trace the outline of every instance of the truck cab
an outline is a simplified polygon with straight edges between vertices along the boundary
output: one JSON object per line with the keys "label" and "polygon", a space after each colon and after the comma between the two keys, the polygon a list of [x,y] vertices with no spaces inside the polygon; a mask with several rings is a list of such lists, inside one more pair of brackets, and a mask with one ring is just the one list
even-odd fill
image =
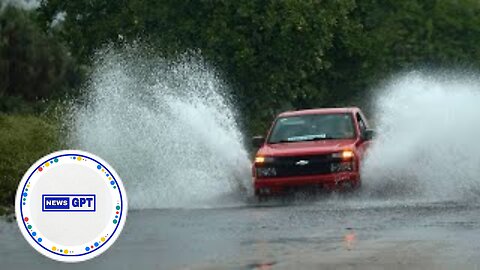
{"label": "truck cab", "polygon": [[361,187],[360,166],[365,152],[374,134],[361,110],[355,107],[343,108],[314,109],[284,112],[278,115],[274,121],[266,137],[255,136],[252,141],[258,149],[253,162],[252,169],[253,183],[255,195],[259,197],[282,194],[292,190],[350,190]]}

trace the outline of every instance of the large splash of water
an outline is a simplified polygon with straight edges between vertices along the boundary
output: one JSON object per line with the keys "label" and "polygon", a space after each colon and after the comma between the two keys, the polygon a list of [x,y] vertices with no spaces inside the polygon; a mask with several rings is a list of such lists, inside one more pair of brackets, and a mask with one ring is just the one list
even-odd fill
{"label": "large splash of water", "polygon": [[431,75],[419,73],[410,73],[393,80],[384,87],[375,98],[375,125],[379,135],[371,148],[363,170],[364,190],[368,197],[394,198],[436,201],[450,201],[471,200],[477,197],[480,193],[480,82],[472,77],[449,75]]}
{"label": "large splash of water", "polygon": [[[249,160],[243,146],[243,140],[228,93],[228,88],[211,67],[198,58],[185,56],[171,62],[157,56],[144,55],[127,50],[107,50],[98,55],[94,71],[86,88],[87,99],[73,107],[71,121],[71,139],[73,146],[98,154],[110,162],[120,173],[126,184],[131,203],[133,208],[216,207],[240,200],[238,195],[249,191]],[[373,116],[378,135],[371,148],[362,169],[363,190],[352,203],[418,201],[470,200],[480,195],[480,144],[476,142],[480,137],[480,82],[473,77],[448,75],[443,76],[420,73],[409,73],[387,83],[373,99],[375,106]]]}
{"label": "large splash of water", "polygon": [[136,47],[119,51],[109,50],[98,53],[94,71],[86,88],[87,100],[74,106],[71,119],[71,141],[73,146],[97,154],[105,159],[114,166],[125,182],[131,206],[135,208],[206,207],[213,205],[226,198],[238,198],[239,194],[249,189],[249,162],[247,153],[244,149],[242,135],[237,124],[235,112],[228,96],[228,89],[213,69],[197,57],[185,56],[171,62],[157,56],[135,53]]}

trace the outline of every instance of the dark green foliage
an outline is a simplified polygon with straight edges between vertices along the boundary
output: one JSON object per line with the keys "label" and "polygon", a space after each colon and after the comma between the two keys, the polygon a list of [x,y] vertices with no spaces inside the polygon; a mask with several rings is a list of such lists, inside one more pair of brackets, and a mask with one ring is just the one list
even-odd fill
{"label": "dark green foliage", "polygon": [[364,0],[358,6],[354,14],[357,21],[363,25],[363,31],[367,38],[364,44],[366,55],[364,62],[367,73],[362,76],[372,82],[379,77],[389,76],[394,72],[418,68],[427,68],[432,69],[447,68],[451,69],[460,68],[479,68],[480,53],[476,48],[480,40],[480,2],[472,0],[444,1],[431,0],[421,1],[402,1],[388,0],[384,1],[372,0]]}
{"label": "dark green foliage", "polygon": [[36,19],[47,33],[58,14],[66,14],[65,21],[55,28],[56,35],[62,38],[78,61],[89,65],[94,51],[108,44],[118,45],[139,40],[148,43],[164,55],[174,55],[189,50],[199,50],[203,56],[217,67],[231,83],[247,128],[251,132],[263,132],[271,119],[278,111],[295,108],[347,105],[365,100],[366,90],[396,72],[418,68],[478,68],[480,54],[476,47],[480,40],[480,3],[474,0],[443,1],[349,0],[326,1],[322,0],[270,0],[242,1],[220,0],[157,0],[81,1],[43,0]]}
{"label": "dark green foliage", "polygon": [[396,72],[414,68],[478,67],[479,52],[476,47],[480,38],[480,4],[473,0],[445,1],[429,0],[425,1],[367,0],[360,1],[348,0],[331,1],[311,0],[254,1],[196,0],[177,1],[171,0],[73,1],[51,0],[43,3],[41,9],[44,19],[50,20],[59,12],[66,11],[68,15],[62,29],[62,35],[75,55],[84,62],[88,62],[93,52],[107,43],[120,44],[140,39],[151,44],[164,54],[174,54],[191,49],[200,49],[204,57],[218,67],[232,84],[240,108],[248,129],[252,132],[263,132],[274,114],[281,110],[296,108],[345,105],[364,100],[365,90]]}
{"label": "dark green foliage", "polygon": [[34,12],[20,10],[12,7],[6,7],[0,14],[0,111],[6,112],[25,111],[29,112],[36,106],[35,101],[42,99],[59,97],[79,83],[78,69],[65,48],[53,36],[41,31],[34,22],[35,18]]}
{"label": "dark green foliage", "polygon": [[59,137],[58,127],[50,122],[53,120],[40,117],[30,116],[11,116],[0,114],[0,207],[5,206],[13,205],[16,189],[19,182],[30,165],[40,158],[49,153],[60,149]]}
{"label": "dark green foliage", "polygon": [[330,88],[337,87],[337,81],[345,79],[340,72],[335,71],[337,55],[349,53],[348,36],[355,36],[361,26],[350,20],[349,15],[355,6],[353,0],[327,1],[182,1],[115,1],[107,4],[103,1],[69,1],[51,0],[43,4],[41,9],[46,18],[53,18],[58,12],[65,11],[69,15],[63,25],[63,34],[75,55],[87,62],[94,51],[106,43],[136,40],[140,37],[151,44],[164,54],[173,54],[191,49],[200,49],[204,57],[215,64],[232,84],[238,105],[250,130],[264,130],[268,122],[279,110],[297,107],[315,107],[325,105],[336,95]]}

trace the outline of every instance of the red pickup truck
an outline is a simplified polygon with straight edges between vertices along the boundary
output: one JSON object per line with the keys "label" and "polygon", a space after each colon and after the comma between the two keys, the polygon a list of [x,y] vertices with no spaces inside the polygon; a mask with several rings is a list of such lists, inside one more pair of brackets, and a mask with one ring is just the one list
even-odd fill
{"label": "red pickup truck", "polygon": [[365,117],[358,107],[344,108],[314,109],[285,112],[277,116],[266,138],[259,136],[255,136],[252,141],[255,147],[259,148],[254,160],[252,168],[254,190],[257,197],[266,197],[272,195],[284,193],[291,190],[347,190],[355,189],[361,186],[360,171],[360,164],[365,151],[374,135],[374,131],[370,129]]}

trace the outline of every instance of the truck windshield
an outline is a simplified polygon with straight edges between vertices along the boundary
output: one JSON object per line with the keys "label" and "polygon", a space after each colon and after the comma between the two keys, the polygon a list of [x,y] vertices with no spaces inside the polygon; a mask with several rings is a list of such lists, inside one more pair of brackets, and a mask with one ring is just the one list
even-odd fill
{"label": "truck windshield", "polygon": [[312,114],[278,118],[273,128],[267,143],[297,142],[317,140],[340,139],[353,139],[355,136],[354,126],[353,124],[352,115],[348,113],[338,113],[334,114]]}

